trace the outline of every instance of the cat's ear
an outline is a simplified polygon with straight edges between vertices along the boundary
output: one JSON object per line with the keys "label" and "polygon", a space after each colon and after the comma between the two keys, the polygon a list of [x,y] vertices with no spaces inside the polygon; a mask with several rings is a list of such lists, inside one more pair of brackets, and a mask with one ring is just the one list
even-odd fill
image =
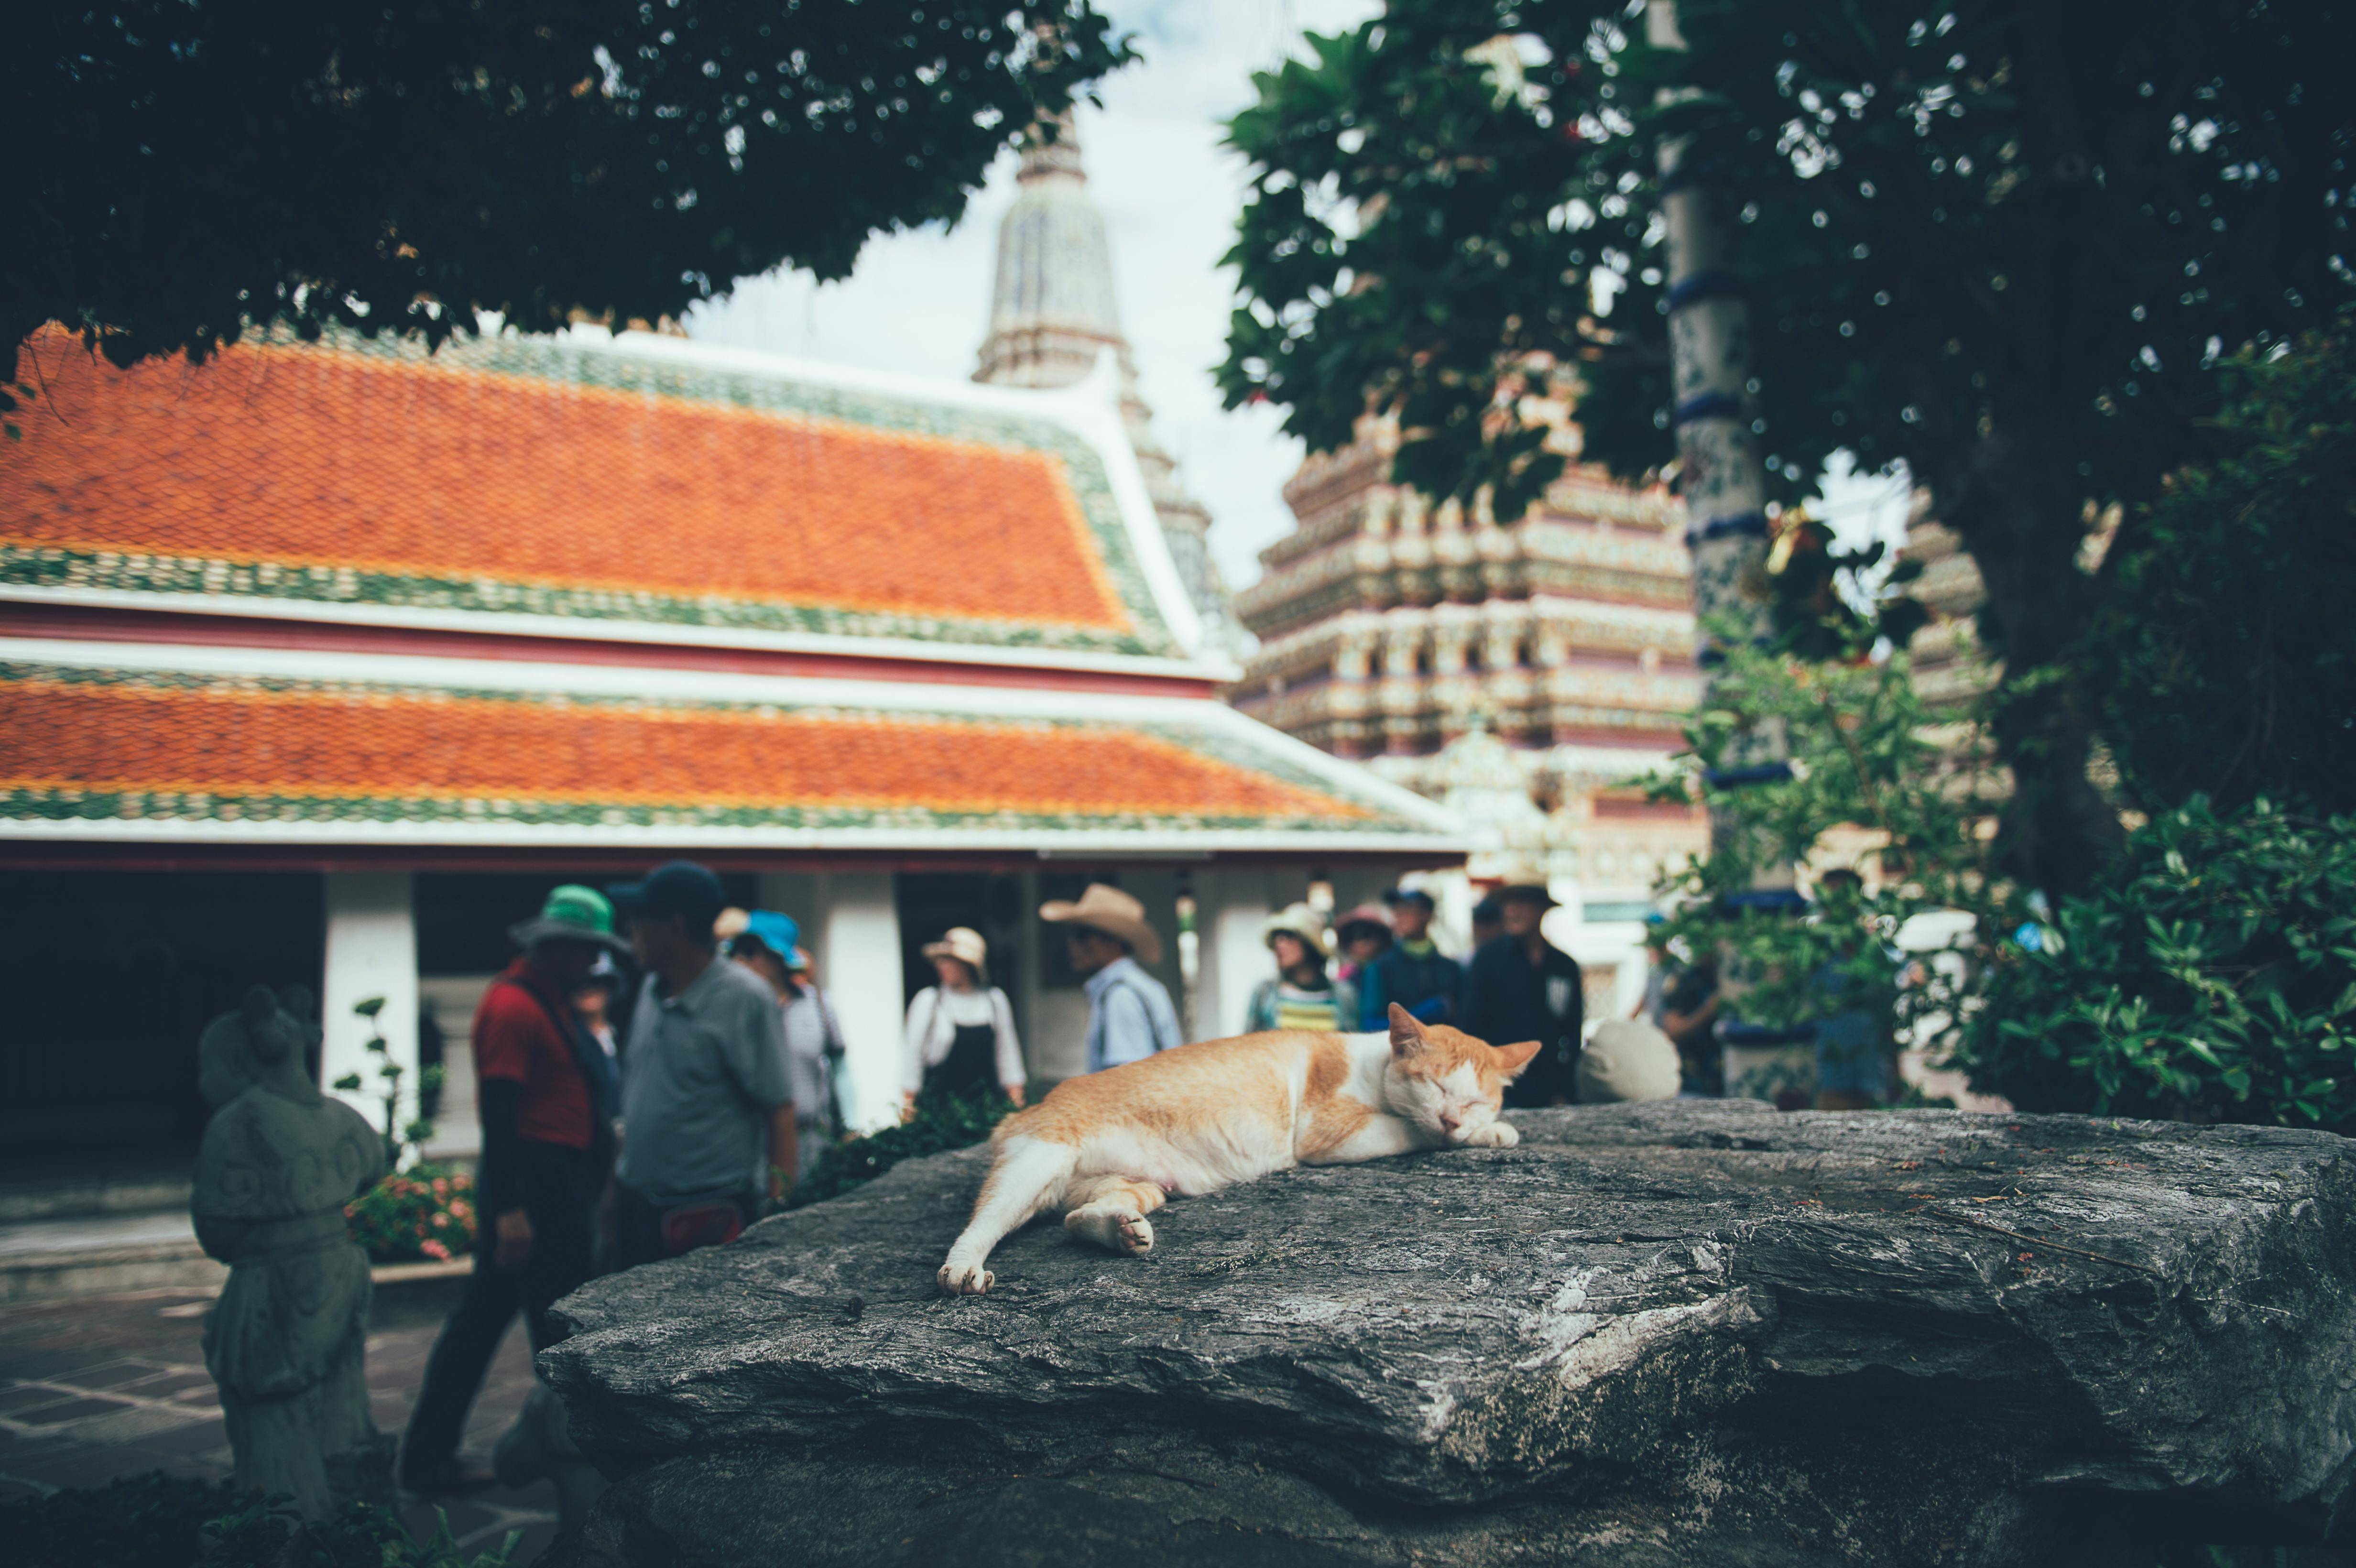
{"label": "cat's ear", "polygon": [[1517,1076],[1528,1066],[1541,1049],[1540,1041],[1532,1040],[1494,1049],[1500,1061],[1503,1076],[1509,1080]]}
{"label": "cat's ear", "polygon": [[1392,1002],[1387,1014],[1391,1046],[1394,1056],[1403,1058],[1416,1054],[1425,1048],[1427,1038],[1422,1025],[1400,1005]]}

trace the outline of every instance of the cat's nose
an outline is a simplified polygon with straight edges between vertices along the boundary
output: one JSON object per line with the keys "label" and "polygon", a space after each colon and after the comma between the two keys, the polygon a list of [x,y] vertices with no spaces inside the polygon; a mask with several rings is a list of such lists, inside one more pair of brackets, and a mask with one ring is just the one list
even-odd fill
{"label": "cat's nose", "polygon": [[1439,1119],[1444,1131],[1452,1132],[1462,1125],[1462,1117],[1453,1112],[1444,1110],[1440,1113]]}

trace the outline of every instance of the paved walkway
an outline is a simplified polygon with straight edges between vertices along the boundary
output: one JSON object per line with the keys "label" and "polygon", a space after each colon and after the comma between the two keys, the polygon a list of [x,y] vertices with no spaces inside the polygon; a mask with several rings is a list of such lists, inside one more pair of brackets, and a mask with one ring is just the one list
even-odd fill
{"label": "paved walkway", "polygon": [[[228,1479],[232,1464],[215,1390],[204,1369],[199,1337],[210,1294],[174,1290],[0,1308],[0,1500],[92,1484],[154,1469],[209,1479]],[[461,1280],[379,1288],[368,1351],[369,1382],[379,1428],[396,1434],[404,1427],[430,1347]],[[493,1490],[445,1504],[454,1534],[471,1551],[496,1549],[509,1529],[524,1531],[513,1561],[528,1564],[554,1531],[553,1492],[543,1483],[518,1490]],[[532,1382],[528,1346],[519,1322],[511,1328],[469,1421],[466,1447],[487,1463],[493,1443],[519,1408]],[[402,1509],[413,1532],[433,1529],[433,1506],[411,1502]]]}

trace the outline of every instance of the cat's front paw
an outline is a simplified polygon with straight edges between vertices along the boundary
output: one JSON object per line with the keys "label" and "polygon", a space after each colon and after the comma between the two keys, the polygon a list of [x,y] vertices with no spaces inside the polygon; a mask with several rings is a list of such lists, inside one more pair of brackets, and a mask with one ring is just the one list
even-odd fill
{"label": "cat's front paw", "polygon": [[1459,1142],[1464,1147],[1510,1147],[1519,1143],[1518,1132],[1513,1125],[1500,1121],[1491,1121],[1462,1128]]}
{"label": "cat's front paw", "polygon": [[978,1296],[987,1293],[994,1284],[994,1275],[978,1264],[962,1264],[953,1261],[944,1264],[937,1273],[937,1279],[941,1290],[948,1294],[962,1296]]}

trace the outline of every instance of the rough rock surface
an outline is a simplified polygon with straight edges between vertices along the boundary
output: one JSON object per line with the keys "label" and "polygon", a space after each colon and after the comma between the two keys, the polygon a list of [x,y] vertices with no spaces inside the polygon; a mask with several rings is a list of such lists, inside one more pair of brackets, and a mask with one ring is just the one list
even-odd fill
{"label": "rough rock surface", "polygon": [[979,1184],[983,1150],[905,1165],[857,1193],[759,1225],[736,1245],[595,1282],[562,1305],[576,1334],[542,1357],[581,1446],[616,1480],[573,1550],[584,1563],[2149,1563],[2152,1542],[2322,1540],[2339,1522],[2356,1456],[2356,1144],[2320,1133],[1940,1112],[1781,1115],[1751,1103],[1686,1103],[1516,1114],[1522,1145],[1287,1173],[1157,1213],[1155,1253],[1137,1261],[1085,1249],[1042,1224],[1001,1245],[988,1297],[940,1297],[932,1276]]}

